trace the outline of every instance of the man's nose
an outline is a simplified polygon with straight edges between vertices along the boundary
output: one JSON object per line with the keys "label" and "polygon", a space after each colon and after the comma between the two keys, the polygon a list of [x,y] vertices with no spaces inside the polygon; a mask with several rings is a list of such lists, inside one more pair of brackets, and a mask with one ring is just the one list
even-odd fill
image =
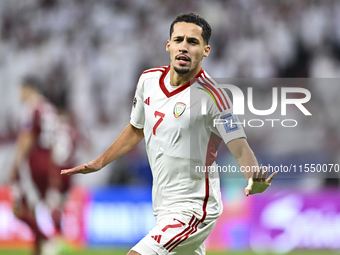
{"label": "man's nose", "polygon": [[179,51],[180,51],[184,53],[188,52],[188,46],[187,48],[188,45],[186,41],[185,40],[180,44]]}

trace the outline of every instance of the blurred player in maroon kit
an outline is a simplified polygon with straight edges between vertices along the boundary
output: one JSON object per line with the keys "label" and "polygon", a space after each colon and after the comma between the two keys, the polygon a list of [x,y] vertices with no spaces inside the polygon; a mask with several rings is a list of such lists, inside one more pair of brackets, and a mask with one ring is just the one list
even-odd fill
{"label": "blurred player in maroon kit", "polygon": [[[40,84],[35,77],[27,77],[23,80],[20,92],[21,98],[25,105],[24,111],[21,120],[19,133],[16,144],[15,159],[10,174],[10,181],[15,187],[13,190],[14,200],[13,211],[15,215],[29,226],[35,235],[34,255],[40,255],[43,242],[48,238],[39,228],[35,216],[35,207],[40,199],[45,198],[48,188],[53,181],[53,163],[51,155],[51,151],[56,118],[56,110],[54,106],[46,100],[40,92]],[[27,179],[20,174],[20,170],[26,162],[28,163],[32,180],[39,195],[39,197],[34,196],[32,191],[25,190]]]}
{"label": "blurred player in maroon kit", "polygon": [[[41,92],[41,86],[38,80],[34,77],[26,77],[22,83],[20,94],[22,100],[25,106],[21,121],[19,133],[16,144],[15,160],[10,173],[10,181],[13,185],[13,190],[14,202],[13,211],[16,217],[25,222],[31,229],[35,236],[34,255],[41,255],[44,242],[49,238],[42,232],[37,223],[35,215],[35,209],[38,203],[42,201],[46,203],[51,210],[56,229],[60,234],[61,228],[61,208],[65,199],[64,194],[70,189],[70,178],[67,176],[60,177],[60,170],[66,167],[70,167],[74,165],[73,159],[76,138],[74,130],[67,117],[43,96]],[[26,177],[20,169],[24,167],[27,161],[31,178]],[[27,189],[29,180],[31,179],[33,183],[34,191]]]}
{"label": "blurred player in maroon kit", "polygon": [[57,108],[57,117],[53,142],[52,147],[52,158],[55,170],[52,172],[53,178],[53,182],[46,198],[46,202],[51,210],[54,223],[59,235],[62,235],[61,222],[61,217],[64,203],[67,199],[68,193],[71,187],[71,180],[70,176],[60,176],[60,171],[65,168],[74,167],[76,163],[76,150],[80,136],[72,115],[67,109],[67,94],[65,90],[54,103]]}

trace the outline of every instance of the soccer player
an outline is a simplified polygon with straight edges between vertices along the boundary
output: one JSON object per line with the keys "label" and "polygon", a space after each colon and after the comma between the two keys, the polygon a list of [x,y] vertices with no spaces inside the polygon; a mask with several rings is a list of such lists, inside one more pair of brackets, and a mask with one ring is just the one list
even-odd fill
{"label": "soccer player", "polygon": [[48,195],[46,198],[46,202],[51,211],[56,230],[55,238],[57,246],[59,242],[59,249],[68,248],[62,238],[62,228],[61,223],[63,208],[68,196],[71,186],[71,176],[59,174],[62,169],[74,167],[76,159],[76,150],[80,140],[80,134],[77,127],[74,122],[71,114],[68,112],[67,103],[66,91],[53,100],[57,110],[56,119],[54,127],[54,136],[52,145],[51,154],[55,170],[51,172],[54,181],[53,185],[49,189]]}
{"label": "soccer player", "polygon": [[[214,173],[205,172],[203,176],[194,172],[195,166],[216,166],[215,160],[218,147],[223,139],[241,167],[258,166],[257,160],[248,144],[242,127],[236,124],[232,125],[213,125],[214,119],[237,119],[232,114],[232,105],[226,93],[218,88],[209,76],[201,67],[203,58],[208,56],[211,48],[208,43],[211,33],[210,25],[201,17],[193,13],[187,13],[177,16],[170,27],[170,38],[167,42],[166,49],[170,54],[170,65],[152,68],[143,72],[138,81],[133,104],[130,122],[121,134],[103,154],[95,160],[71,169],[63,170],[61,174],[89,173],[97,171],[128,151],[145,138],[146,147],[153,176],[153,186],[152,193],[154,214],[156,218],[156,226],[137,244],[129,251],[128,255],[185,254],[205,254],[205,247],[203,242],[212,230],[218,217],[222,211],[222,205],[219,182],[219,178],[215,178]],[[244,191],[246,196],[263,191],[270,185],[275,173],[266,180],[266,171],[259,172],[243,172],[248,184]],[[199,106],[203,98],[206,103],[205,114]],[[191,78],[195,78],[195,82],[190,82]],[[193,92],[195,97],[189,98]]]}
{"label": "soccer player", "polygon": [[[54,135],[56,116],[56,108],[41,94],[41,85],[36,77],[30,76],[23,79],[20,92],[21,98],[25,104],[25,108],[22,117],[20,129],[16,144],[15,158],[10,173],[10,181],[13,185],[14,189],[14,202],[13,209],[14,215],[27,224],[31,229],[35,236],[34,255],[41,255],[43,244],[48,238],[40,229],[37,223],[35,215],[35,209],[38,203],[46,197],[49,188],[56,185],[55,173],[56,169],[51,155]],[[30,179],[26,174],[22,174],[26,171],[19,171],[25,164],[26,161],[29,167]],[[32,179],[34,190],[27,188],[33,186],[28,182]]]}

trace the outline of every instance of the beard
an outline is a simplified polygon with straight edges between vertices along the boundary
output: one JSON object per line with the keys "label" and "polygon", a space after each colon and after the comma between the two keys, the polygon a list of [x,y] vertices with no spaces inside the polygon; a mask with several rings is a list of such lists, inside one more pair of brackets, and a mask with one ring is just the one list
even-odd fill
{"label": "beard", "polygon": [[179,74],[187,74],[190,70],[190,68],[180,68],[174,67],[174,70]]}

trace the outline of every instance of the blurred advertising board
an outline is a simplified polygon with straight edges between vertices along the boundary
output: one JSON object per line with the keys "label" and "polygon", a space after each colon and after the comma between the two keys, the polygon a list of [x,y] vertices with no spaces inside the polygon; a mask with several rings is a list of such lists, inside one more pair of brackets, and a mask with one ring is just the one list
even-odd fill
{"label": "blurred advertising board", "polygon": [[119,186],[115,187],[105,187],[92,190],[91,195],[91,199],[86,209],[86,217],[87,219],[85,225],[86,235],[88,244],[92,246],[119,245],[125,245],[130,246],[136,243],[148,233],[155,225],[155,221],[152,208],[151,187],[134,187]]}
{"label": "blurred advertising board", "polygon": [[271,252],[279,254],[286,253],[296,249],[313,250],[340,250],[340,194],[338,189],[325,189],[306,193],[302,192],[284,190],[276,192],[269,192],[254,197],[253,210],[249,240],[249,244],[252,249],[258,253],[266,253]]}

